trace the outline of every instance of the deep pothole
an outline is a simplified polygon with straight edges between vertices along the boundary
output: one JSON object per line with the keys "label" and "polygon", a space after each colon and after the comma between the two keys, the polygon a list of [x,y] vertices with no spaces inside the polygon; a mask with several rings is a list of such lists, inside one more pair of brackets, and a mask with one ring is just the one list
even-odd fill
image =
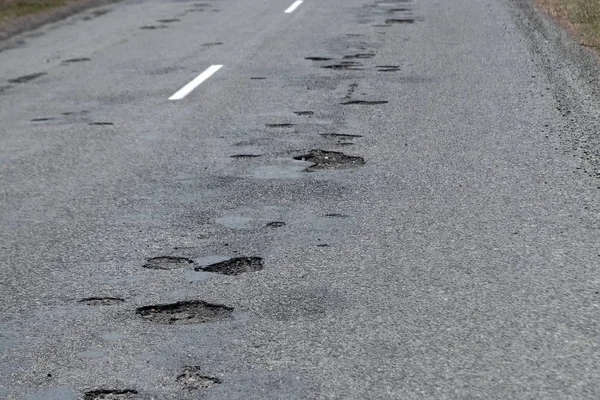
{"label": "deep pothole", "polygon": [[182,301],[176,303],[145,306],[136,309],[136,314],[149,321],[162,324],[176,324],[183,325],[216,322],[228,319],[232,317],[233,308],[217,304],[213,304],[198,300]]}
{"label": "deep pothole", "polygon": [[260,257],[237,257],[231,259],[201,267],[196,267],[195,270],[233,276],[239,275],[245,273],[257,272],[264,268],[263,259]]}
{"label": "deep pothole", "polygon": [[90,306],[107,306],[120,304],[126,301],[122,298],[114,297],[89,297],[80,300],[80,303]]}
{"label": "deep pothole", "polygon": [[353,156],[349,156],[340,152],[329,151],[317,149],[313,149],[307,154],[294,157],[295,160],[312,162],[314,164],[306,169],[306,171],[324,170],[333,169],[344,169],[357,167],[365,164],[363,157]]}
{"label": "deep pothole", "polygon": [[170,270],[184,268],[188,266],[194,262],[192,260],[184,257],[168,256],[161,256],[148,259],[146,263],[143,266],[143,268],[160,270]]}
{"label": "deep pothole", "polygon": [[84,400],[123,400],[136,399],[138,391],[131,389],[121,389],[123,390],[115,389],[99,389],[90,391],[84,393]]}
{"label": "deep pothole", "polygon": [[191,390],[206,389],[223,382],[218,378],[210,376],[204,374],[199,366],[188,366],[183,369],[182,373],[175,379],[186,389]]}
{"label": "deep pothole", "polygon": [[286,223],[281,221],[273,221],[266,224],[267,227],[277,228],[282,227],[286,225]]}

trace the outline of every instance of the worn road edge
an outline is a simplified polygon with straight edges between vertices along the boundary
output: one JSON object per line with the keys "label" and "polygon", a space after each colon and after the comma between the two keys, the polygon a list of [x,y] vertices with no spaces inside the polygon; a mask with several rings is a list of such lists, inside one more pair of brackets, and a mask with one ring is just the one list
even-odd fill
{"label": "worn road edge", "polygon": [[546,77],[548,86],[557,103],[557,109],[562,117],[560,136],[567,146],[577,153],[582,160],[582,168],[591,176],[600,177],[600,60],[594,51],[579,44],[570,32],[566,30],[546,12],[536,6],[532,0],[507,0],[510,6],[517,26],[524,38],[533,56],[535,64],[542,69]]}

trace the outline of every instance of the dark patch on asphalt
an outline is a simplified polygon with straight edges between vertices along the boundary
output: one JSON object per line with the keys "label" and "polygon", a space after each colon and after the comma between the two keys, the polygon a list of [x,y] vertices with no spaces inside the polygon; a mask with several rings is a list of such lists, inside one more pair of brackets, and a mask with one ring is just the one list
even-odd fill
{"label": "dark patch on asphalt", "polygon": [[115,124],[111,122],[92,122],[87,125],[98,126],[112,126]]}
{"label": "dark patch on asphalt", "polygon": [[62,64],[67,64],[71,63],[84,62],[91,61],[91,59],[86,57],[80,57],[82,58],[77,58],[67,59],[62,61]]}
{"label": "dark patch on asphalt", "polygon": [[346,99],[350,99],[358,86],[358,82],[354,82],[349,85],[349,86],[345,96],[343,97]]}
{"label": "dark patch on asphalt", "polygon": [[10,85],[3,85],[5,86],[0,86],[0,94],[2,94],[9,89],[13,87]]}
{"label": "dark patch on asphalt", "polygon": [[180,20],[176,18],[170,18],[166,19],[160,19],[156,21],[160,23],[164,23],[166,24],[176,22],[180,22]]}
{"label": "dark patch on asphalt", "polygon": [[294,124],[290,123],[278,123],[274,124],[266,124],[264,125],[268,128],[290,128],[294,126]]}
{"label": "dark patch on asphalt", "polygon": [[415,22],[415,19],[413,18],[392,18],[384,20],[386,21],[384,22],[389,25],[390,24],[411,24]]}
{"label": "dark patch on asphalt", "polygon": [[121,389],[123,390],[115,389],[112,390],[108,389],[99,389],[90,391],[84,393],[84,400],[123,400],[134,399],[137,397],[138,391],[131,389]]}
{"label": "dark patch on asphalt", "polygon": [[143,268],[160,270],[171,270],[183,268],[193,263],[193,261],[189,259],[184,257],[166,256],[161,256],[148,259],[146,263],[143,266]]}
{"label": "dark patch on asphalt", "polygon": [[55,119],[56,118],[48,117],[44,117],[42,118],[36,118],[31,120],[31,122],[45,122],[50,121]]}
{"label": "dark patch on asphalt", "polygon": [[223,42],[208,42],[210,43],[205,43],[201,45],[203,46],[216,46],[223,45]]}
{"label": "dark patch on asphalt", "polygon": [[274,221],[266,224],[267,227],[277,228],[282,227],[286,225],[285,222],[279,221]]}
{"label": "dark patch on asphalt", "polygon": [[389,102],[387,101],[378,101],[356,100],[352,100],[344,102],[340,104],[345,105],[377,105],[386,104]]}
{"label": "dark patch on asphalt", "polygon": [[329,247],[329,245],[327,244],[318,244],[317,247]]}
{"label": "dark patch on asphalt", "polygon": [[183,369],[181,374],[176,378],[177,382],[181,383],[185,389],[192,390],[205,389],[209,388],[214,385],[222,383],[222,381],[215,377],[208,376],[203,374],[199,366],[188,366]]}
{"label": "dark patch on asphalt", "polygon": [[191,324],[198,324],[222,321],[230,318],[233,312],[233,308],[217,304],[213,304],[198,300],[182,301],[170,304],[163,304],[140,307],[136,309],[136,314],[149,321],[164,324],[178,324],[182,325]]}
{"label": "dark patch on asphalt", "polygon": [[389,13],[391,14],[399,12],[408,12],[412,10],[409,8],[391,8],[393,9],[389,9],[388,12]]}
{"label": "dark patch on asphalt", "polygon": [[267,78],[265,77],[252,77],[249,79],[254,80],[264,80]]}
{"label": "dark patch on asphalt", "polygon": [[216,273],[225,275],[236,276],[245,273],[256,272],[262,270],[264,267],[262,257],[237,257],[228,260],[216,263],[203,267],[196,267],[195,270],[200,271]]}
{"label": "dark patch on asphalt", "polygon": [[344,214],[338,213],[329,213],[324,215],[325,217],[338,218],[346,218],[349,216]]}
{"label": "dark patch on asphalt", "polygon": [[345,155],[344,153],[317,149],[313,149],[307,154],[294,157],[295,160],[306,161],[314,163],[305,170],[308,171],[338,169],[343,169],[357,167],[365,164],[363,157]]}
{"label": "dark patch on asphalt", "polygon": [[306,60],[315,61],[328,61],[332,60],[332,58],[326,57],[312,56],[314,57],[305,57]]}
{"label": "dark patch on asphalt", "polygon": [[375,53],[355,53],[357,54],[352,54],[343,56],[343,59],[364,59],[373,58],[375,55]]}
{"label": "dark patch on asphalt", "polygon": [[39,77],[46,75],[48,73],[42,72],[38,73],[34,73],[26,75],[11,79],[8,80],[8,82],[13,83],[25,83],[33,80]]}
{"label": "dark patch on asphalt", "polygon": [[294,115],[295,114],[299,116],[311,116],[315,113],[312,111],[294,111]]}
{"label": "dark patch on asphalt", "polygon": [[331,133],[323,133],[325,134],[320,134],[321,136],[326,137],[336,138],[340,139],[353,140],[351,139],[363,137],[362,135],[345,134]]}
{"label": "dark patch on asphalt", "polygon": [[400,67],[395,65],[379,65],[377,66],[378,72],[393,72],[400,71]]}
{"label": "dark patch on asphalt", "polygon": [[139,28],[140,29],[145,30],[149,30],[164,29],[169,27],[166,25],[146,25]]}
{"label": "dark patch on asphalt", "polygon": [[113,297],[88,297],[90,298],[85,298],[80,300],[80,303],[85,304],[91,306],[106,306],[119,304],[124,302],[125,300],[121,298]]}

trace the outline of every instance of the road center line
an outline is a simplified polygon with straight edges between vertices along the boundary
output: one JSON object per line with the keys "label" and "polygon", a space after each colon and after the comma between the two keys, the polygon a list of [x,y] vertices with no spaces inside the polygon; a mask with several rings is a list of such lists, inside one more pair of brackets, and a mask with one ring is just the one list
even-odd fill
{"label": "road center line", "polygon": [[285,10],[285,13],[291,13],[297,9],[303,2],[303,0],[298,0],[294,2],[289,8]]}
{"label": "road center line", "polygon": [[198,86],[206,80],[224,66],[222,65],[212,65],[194,79],[187,84],[169,98],[169,100],[179,100],[184,98],[190,93]]}

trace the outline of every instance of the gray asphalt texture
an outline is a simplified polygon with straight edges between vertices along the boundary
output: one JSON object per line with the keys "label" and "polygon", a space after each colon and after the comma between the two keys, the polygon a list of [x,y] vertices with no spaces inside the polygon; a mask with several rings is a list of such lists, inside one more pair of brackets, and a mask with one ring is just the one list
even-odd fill
{"label": "gray asphalt texture", "polygon": [[[97,399],[600,399],[600,280],[599,77],[596,58],[525,0],[307,0],[292,14],[283,14],[292,1],[230,0],[183,1],[130,0],[100,9],[91,10],[3,42],[0,58],[0,399]],[[213,63],[225,66],[182,101],[167,98]],[[301,158],[317,153],[319,165]],[[234,267],[215,263],[237,258]],[[102,395],[100,390],[118,390],[122,394]],[[13,79],[43,72],[34,79]]]}

